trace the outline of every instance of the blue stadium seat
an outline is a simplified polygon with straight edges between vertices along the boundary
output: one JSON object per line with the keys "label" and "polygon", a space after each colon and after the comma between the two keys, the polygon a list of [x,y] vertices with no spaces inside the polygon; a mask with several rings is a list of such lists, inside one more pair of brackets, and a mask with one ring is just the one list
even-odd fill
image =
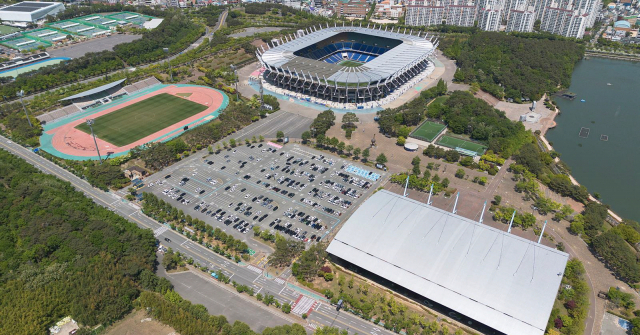
{"label": "blue stadium seat", "polygon": [[353,49],[356,50],[360,50],[362,46],[362,44],[360,43],[354,42],[353,45]]}
{"label": "blue stadium seat", "polygon": [[343,48],[343,43],[341,42],[337,42],[339,43],[335,43],[334,46],[335,46],[337,50],[342,50]]}
{"label": "blue stadium seat", "polygon": [[366,50],[365,51],[365,52],[372,53],[373,47],[374,46],[367,46]]}
{"label": "blue stadium seat", "polygon": [[381,53],[379,52],[380,48],[378,47],[373,47],[372,51],[370,51],[374,54],[378,55]]}

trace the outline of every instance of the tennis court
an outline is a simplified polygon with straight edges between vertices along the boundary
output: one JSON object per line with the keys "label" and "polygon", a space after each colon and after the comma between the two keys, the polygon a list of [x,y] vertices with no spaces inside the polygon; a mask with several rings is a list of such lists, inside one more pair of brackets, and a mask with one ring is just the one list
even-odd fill
{"label": "tennis court", "polygon": [[446,127],[445,125],[430,121],[428,120],[424,122],[409,135],[411,137],[429,142],[432,142]]}
{"label": "tennis court", "polygon": [[30,37],[37,40],[43,40],[49,43],[51,43],[62,40],[66,39],[67,34],[53,29],[47,28],[41,28],[43,29],[38,29],[30,31],[24,32],[23,35]]}
{"label": "tennis court", "polygon": [[449,136],[445,135],[440,138],[436,144],[447,147],[455,149],[459,148],[475,152],[479,155],[481,155],[486,151],[486,147],[480,144],[456,138]]}
{"label": "tennis court", "polygon": [[29,37],[19,37],[11,39],[0,41],[0,44],[10,48],[22,51],[23,50],[29,50],[36,49],[40,46],[49,47],[51,44],[47,42],[40,41]]}
{"label": "tennis court", "polygon": [[117,26],[117,21],[110,18],[99,15],[89,15],[85,16],[72,19],[72,21],[96,27],[103,29],[108,29],[113,26]]}
{"label": "tennis court", "polygon": [[110,18],[118,21],[122,21],[136,25],[141,26],[146,22],[154,18],[154,17],[144,15],[131,12],[121,12],[113,14],[106,15]]}
{"label": "tennis court", "polygon": [[[199,113],[207,109],[209,107],[166,93],[162,93],[102,116],[96,118],[93,127],[94,132],[97,137],[114,145],[119,147],[127,145]],[[75,128],[89,134],[91,133],[90,129],[84,122]]]}
{"label": "tennis court", "polygon": [[89,25],[83,23],[75,22],[71,20],[62,21],[51,23],[50,26],[58,29],[65,30],[77,35],[90,36],[102,34],[110,31],[102,29]]}

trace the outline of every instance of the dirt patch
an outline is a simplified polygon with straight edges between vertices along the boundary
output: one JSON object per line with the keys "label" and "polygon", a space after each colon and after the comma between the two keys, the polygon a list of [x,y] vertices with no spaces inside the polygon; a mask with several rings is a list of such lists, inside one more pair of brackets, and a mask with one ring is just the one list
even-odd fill
{"label": "dirt patch", "polygon": [[108,335],[165,335],[163,334],[180,335],[173,328],[163,324],[157,320],[149,318],[145,311],[141,310],[133,312],[120,321],[109,327],[103,334]]}

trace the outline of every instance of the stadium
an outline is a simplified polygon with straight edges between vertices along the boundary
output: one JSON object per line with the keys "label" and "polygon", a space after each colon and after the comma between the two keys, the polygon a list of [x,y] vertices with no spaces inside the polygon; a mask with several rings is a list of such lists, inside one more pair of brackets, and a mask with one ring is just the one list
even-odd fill
{"label": "stadium", "polygon": [[[154,77],[122,87],[124,79],[62,99],[70,105],[37,117],[43,125],[44,131],[40,139],[41,149],[57,157],[76,160],[93,160],[108,157],[115,157],[127,154],[132,148],[155,142],[163,142],[173,139],[187,130],[214,120],[228,104],[228,98],[224,93],[208,87],[182,84],[170,85],[161,84]],[[95,142],[92,133],[96,136]],[[90,127],[88,120],[92,122]]]}
{"label": "stadium", "polygon": [[257,55],[264,69],[262,78],[268,89],[277,88],[302,99],[326,104],[331,107],[339,107],[335,104],[355,104],[359,108],[379,105],[390,101],[433,71],[433,65],[429,58],[433,56],[437,46],[432,37],[425,35],[397,31],[376,29],[375,27],[335,26],[331,27],[309,28],[305,31],[300,30],[295,36],[288,36],[283,40],[273,41],[273,45],[268,49],[257,50]]}

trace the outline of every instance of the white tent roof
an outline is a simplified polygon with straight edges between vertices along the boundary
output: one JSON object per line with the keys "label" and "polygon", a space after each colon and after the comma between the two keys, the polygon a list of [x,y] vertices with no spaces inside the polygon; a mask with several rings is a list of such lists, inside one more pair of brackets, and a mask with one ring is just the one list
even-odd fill
{"label": "white tent roof", "polygon": [[445,211],[382,189],[369,198],[350,218],[336,236],[327,249],[329,253],[349,262],[499,331],[507,334],[528,335],[543,335],[568,258],[568,254]]}

